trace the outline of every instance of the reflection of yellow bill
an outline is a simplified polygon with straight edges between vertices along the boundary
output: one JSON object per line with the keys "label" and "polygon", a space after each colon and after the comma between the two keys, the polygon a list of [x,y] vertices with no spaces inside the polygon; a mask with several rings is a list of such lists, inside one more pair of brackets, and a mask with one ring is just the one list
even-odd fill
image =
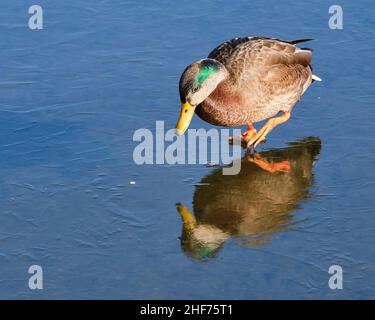
{"label": "reflection of yellow bill", "polygon": [[179,135],[183,135],[188,128],[192,119],[193,115],[194,115],[195,107],[191,106],[188,102],[185,102],[183,105],[182,103],[180,115],[178,121],[176,125],[176,133]]}
{"label": "reflection of yellow bill", "polygon": [[185,231],[189,231],[193,230],[196,225],[196,220],[195,218],[188,208],[180,203],[178,203],[177,206],[177,210],[179,213],[183,221],[183,226]]}

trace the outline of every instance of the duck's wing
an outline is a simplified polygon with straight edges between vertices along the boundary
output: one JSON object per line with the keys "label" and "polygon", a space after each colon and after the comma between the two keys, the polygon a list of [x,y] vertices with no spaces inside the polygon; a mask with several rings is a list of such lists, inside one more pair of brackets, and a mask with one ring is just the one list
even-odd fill
{"label": "duck's wing", "polygon": [[214,59],[220,62],[225,65],[236,49],[241,45],[247,42],[253,38],[251,37],[243,37],[239,38],[235,38],[227,41],[219,45],[209,53],[208,58]]}
{"label": "duck's wing", "polygon": [[262,46],[266,44],[267,46],[279,44],[284,44],[291,48],[290,46],[296,48],[294,45],[299,43],[316,40],[314,39],[302,39],[298,40],[286,41],[274,38],[258,36],[256,37],[245,37],[235,38],[227,41],[219,45],[215,48],[209,53],[208,58],[214,59],[226,65],[231,59],[239,53],[240,57],[249,47],[249,44],[253,45],[257,44]]}
{"label": "duck's wing", "polygon": [[216,54],[229,71],[237,87],[245,86],[254,81],[260,81],[272,83],[276,87],[278,82],[283,83],[285,88],[289,86],[286,84],[295,85],[298,83],[303,85],[308,82],[311,83],[311,68],[312,50],[307,48],[300,48],[294,45],[297,43],[309,40],[310,39],[291,41],[284,41],[276,39],[257,37],[246,40],[234,46],[233,42],[224,46],[225,55],[220,52]]}

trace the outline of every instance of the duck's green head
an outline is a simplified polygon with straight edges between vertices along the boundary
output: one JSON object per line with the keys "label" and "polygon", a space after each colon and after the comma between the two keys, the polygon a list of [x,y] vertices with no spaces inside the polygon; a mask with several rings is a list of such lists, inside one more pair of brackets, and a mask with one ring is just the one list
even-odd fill
{"label": "duck's green head", "polygon": [[181,112],[176,127],[176,131],[180,136],[187,130],[195,111],[195,107],[201,103],[216,89],[217,85],[227,77],[228,73],[223,64],[213,59],[204,59],[193,63],[186,68],[182,74],[180,79],[179,86],[181,105]]}

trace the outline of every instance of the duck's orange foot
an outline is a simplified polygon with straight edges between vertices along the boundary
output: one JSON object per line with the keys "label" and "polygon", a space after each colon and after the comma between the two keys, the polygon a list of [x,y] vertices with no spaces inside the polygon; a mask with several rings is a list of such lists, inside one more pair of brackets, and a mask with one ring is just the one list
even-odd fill
{"label": "duck's orange foot", "polygon": [[257,132],[253,125],[252,124],[248,124],[247,127],[248,130],[242,134],[241,133],[241,138],[246,141],[250,140],[254,137],[256,136]]}
{"label": "duck's orange foot", "polygon": [[272,124],[266,124],[258,133],[247,142],[247,147],[249,150],[253,146],[254,150],[258,144],[265,140],[266,135],[272,130],[273,126]]}
{"label": "duck's orange foot", "polygon": [[255,137],[257,133],[257,132],[253,125],[252,124],[248,124],[247,127],[248,130],[240,135],[241,136],[230,136],[229,139],[230,143],[232,143],[237,139],[243,141],[241,142],[245,142],[245,146],[249,140],[250,141],[253,137]]}
{"label": "duck's orange foot", "polygon": [[255,149],[258,144],[265,140],[266,135],[275,127],[280,124],[287,121],[290,117],[290,112],[286,112],[280,116],[269,120],[267,122],[260,130],[260,131],[247,142],[247,149],[251,149],[252,146]]}

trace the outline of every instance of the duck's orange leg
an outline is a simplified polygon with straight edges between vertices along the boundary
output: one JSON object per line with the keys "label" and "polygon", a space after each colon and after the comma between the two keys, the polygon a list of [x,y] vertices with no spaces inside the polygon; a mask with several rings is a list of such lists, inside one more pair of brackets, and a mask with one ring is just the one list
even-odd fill
{"label": "duck's orange leg", "polygon": [[251,123],[247,125],[247,131],[243,133],[239,136],[234,137],[234,136],[229,137],[229,139],[232,143],[236,137],[237,138],[238,138],[245,141],[248,141],[257,134],[257,132],[253,125]]}
{"label": "duck's orange leg", "polygon": [[278,117],[273,118],[267,121],[267,123],[260,129],[258,133],[247,142],[247,148],[250,149],[253,145],[254,149],[255,149],[258,144],[265,139],[266,135],[275,127],[280,124],[286,122],[290,117],[290,112],[285,112],[285,113]]}
{"label": "duck's orange leg", "polygon": [[247,131],[242,134],[241,133],[241,138],[247,141],[248,140],[255,136],[257,133],[257,132],[253,125],[251,123],[247,125]]}

